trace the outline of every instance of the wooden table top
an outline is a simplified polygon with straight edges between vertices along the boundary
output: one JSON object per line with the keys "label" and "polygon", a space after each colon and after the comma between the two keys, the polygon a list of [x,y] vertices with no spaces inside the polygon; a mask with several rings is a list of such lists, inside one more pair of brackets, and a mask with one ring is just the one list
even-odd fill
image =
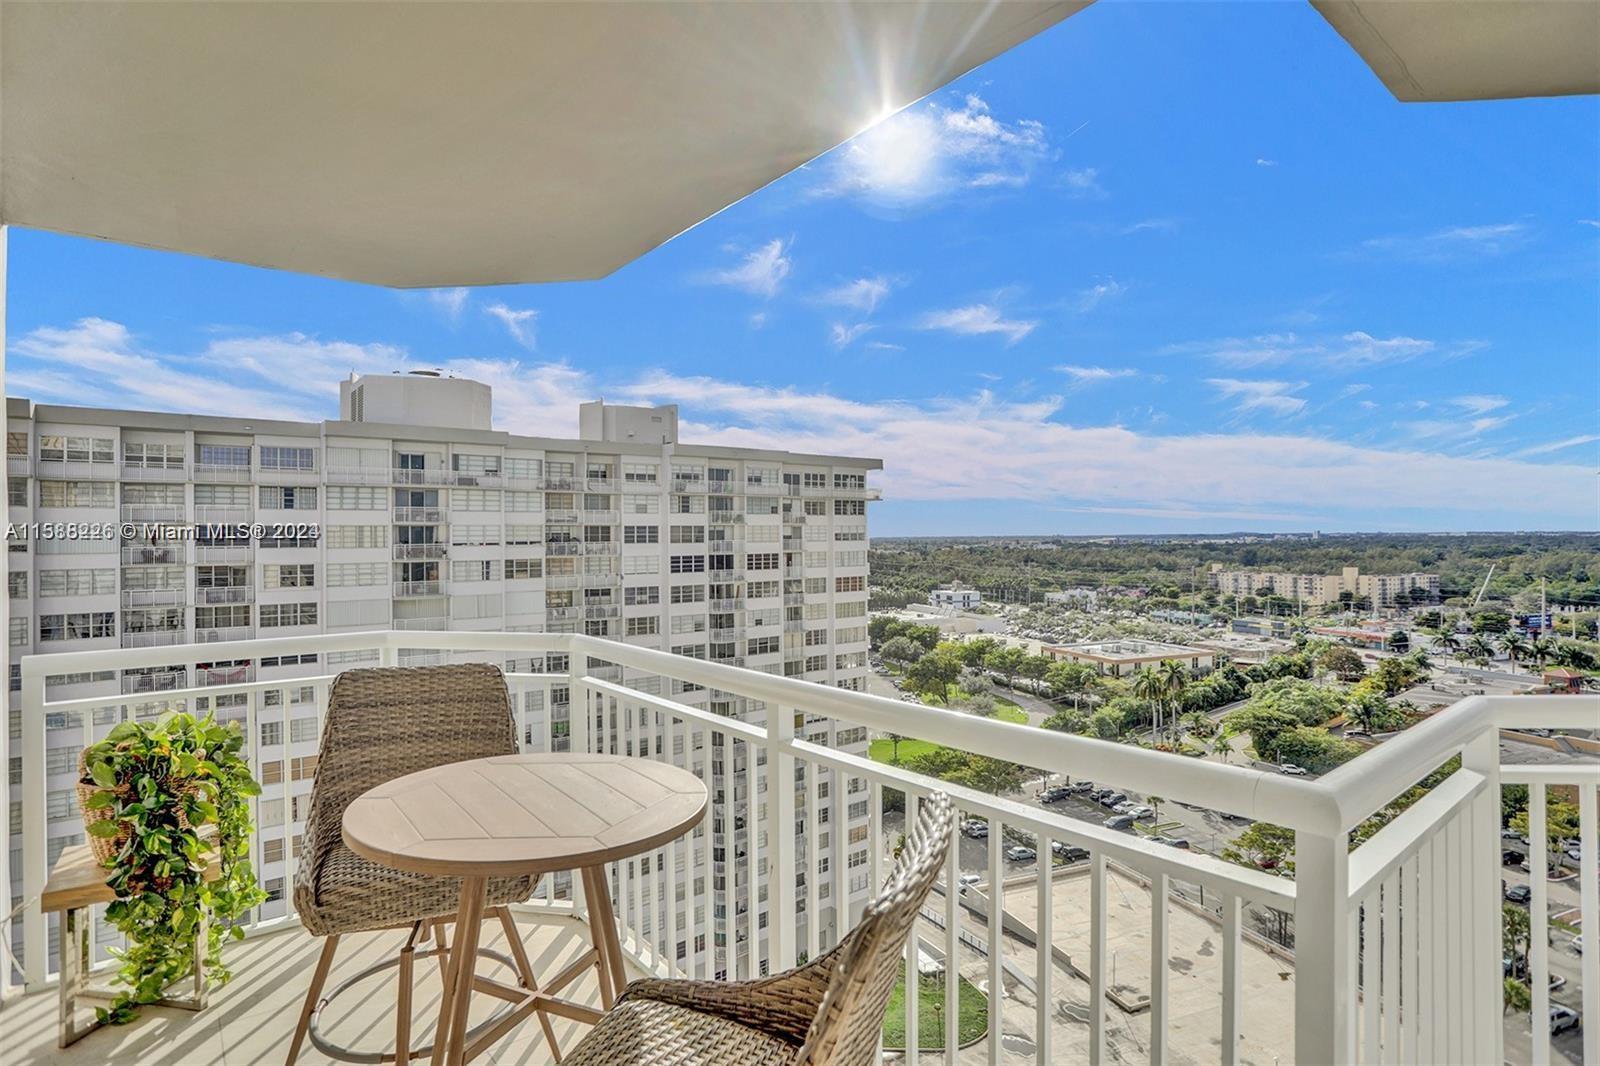
{"label": "wooden table top", "polygon": [[356,854],[398,869],[441,876],[476,877],[522,876],[597,865],[647,851],[680,837],[702,819],[709,798],[704,784],[687,770],[644,758],[591,754],[528,754],[493,757],[444,765],[401,777],[369,790],[349,805],[342,820],[343,839]]}

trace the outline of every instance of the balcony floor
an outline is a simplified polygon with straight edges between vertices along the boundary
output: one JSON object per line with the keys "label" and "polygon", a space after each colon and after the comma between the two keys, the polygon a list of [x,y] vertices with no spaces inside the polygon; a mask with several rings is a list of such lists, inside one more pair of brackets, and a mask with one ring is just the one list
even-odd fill
{"label": "balcony floor", "polygon": [[[322,942],[295,928],[235,943],[227,955],[235,978],[213,994],[209,1008],[199,1013],[167,1008],[146,1008],[135,1022],[125,1026],[100,1028],[65,1050],[56,1048],[57,995],[54,988],[7,1003],[0,1011],[0,1042],[7,1062],[125,1066],[196,1066],[283,1063]],[[395,970],[377,973],[351,989],[323,1015],[322,1028],[327,1038],[363,1049],[393,1051],[394,1032]],[[517,917],[532,964],[538,975],[554,974],[586,948],[589,934],[583,922],[572,917],[522,914]],[[349,936],[342,939],[326,989],[397,951],[404,934],[390,932]],[[551,1059],[537,1020],[531,1018],[475,1061],[514,1064],[549,1063]],[[436,960],[426,959],[416,967],[412,1047],[430,1043],[439,1004],[440,984]],[[599,992],[592,968],[565,990],[570,998],[599,1007]],[[551,1019],[562,1048],[573,1046],[588,1027],[569,1020]],[[483,926],[484,946],[504,952],[503,936],[496,922]],[[298,1063],[314,1066],[332,1062],[306,1040]],[[482,995],[474,998],[474,1023],[494,1009],[495,1000]],[[486,963],[490,976],[506,977],[495,964]]]}

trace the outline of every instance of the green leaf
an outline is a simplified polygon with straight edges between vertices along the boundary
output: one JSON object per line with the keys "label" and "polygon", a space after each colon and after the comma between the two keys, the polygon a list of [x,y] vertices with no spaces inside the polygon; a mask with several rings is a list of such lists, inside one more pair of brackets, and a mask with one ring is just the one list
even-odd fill
{"label": "green leaf", "polygon": [[94,782],[103,788],[114,788],[117,783],[116,774],[109,762],[105,761],[97,761],[89,766],[91,778]]}
{"label": "green leaf", "polygon": [[88,810],[98,810],[113,806],[116,801],[116,795],[110,791],[99,791],[92,794],[84,804],[84,808]]}
{"label": "green leaf", "polygon": [[112,818],[89,823],[86,828],[89,835],[101,838],[111,838],[117,835],[119,828],[118,822]]}

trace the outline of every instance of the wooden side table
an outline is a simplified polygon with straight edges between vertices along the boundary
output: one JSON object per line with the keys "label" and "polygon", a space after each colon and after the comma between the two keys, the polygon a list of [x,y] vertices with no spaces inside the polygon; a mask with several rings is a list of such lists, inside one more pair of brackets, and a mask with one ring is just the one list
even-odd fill
{"label": "wooden side table", "polygon": [[[116,900],[115,892],[105,883],[109,872],[98,863],[88,843],[65,848],[52,869],[40,900],[43,913],[61,912],[58,1026],[58,1047],[65,1048],[100,1026],[100,1021],[78,1022],[79,1000],[109,1004],[121,989],[91,985],[92,947],[89,942],[89,908]],[[199,1011],[208,1004],[208,985],[205,965],[208,943],[207,923],[203,913],[194,933],[193,968],[187,993],[174,987],[159,1001],[159,1005]],[[211,854],[203,877],[211,882],[221,874],[215,853]]]}
{"label": "wooden side table", "polygon": [[[432,768],[374,787],[349,805],[343,819],[343,840],[357,855],[401,870],[462,879],[456,941],[450,950],[447,989],[435,1037],[433,1062],[457,1066],[473,1058],[534,1012],[594,1023],[601,1012],[555,995],[591,965],[597,967],[603,1005],[609,1009],[623,988],[623,958],[604,865],[657,848],[683,835],[702,820],[709,798],[704,784],[689,771],[647,759],[597,754],[528,754],[479,759]],[[562,870],[578,870],[589,905],[592,947],[541,988],[508,986],[474,974],[478,936],[485,905],[485,881],[494,877],[539,875]],[[466,1020],[474,989],[511,1002],[511,1009],[467,1045]]]}

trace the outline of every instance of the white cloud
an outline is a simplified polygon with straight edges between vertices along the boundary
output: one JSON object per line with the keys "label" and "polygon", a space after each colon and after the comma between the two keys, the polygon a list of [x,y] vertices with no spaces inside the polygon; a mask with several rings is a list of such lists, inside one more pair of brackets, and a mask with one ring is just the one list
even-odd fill
{"label": "white cloud", "polygon": [[1349,369],[1403,361],[1434,353],[1449,355],[1465,354],[1481,346],[1476,342],[1457,342],[1444,349],[1434,341],[1404,336],[1378,337],[1363,331],[1351,331],[1339,336],[1304,337],[1292,332],[1259,335],[1243,338],[1231,337],[1169,345],[1159,350],[1163,355],[1199,355],[1230,367],[1249,368],[1296,362],[1315,362],[1338,368]]}
{"label": "white cloud", "polygon": [[861,323],[850,325],[842,323],[833,323],[830,329],[830,341],[836,347],[841,348],[846,347],[862,335],[875,327],[869,323]]}
{"label": "white cloud", "polygon": [[871,314],[892,289],[888,278],[881,276],[860,278],[828,290],[821,295],[821,301],[830,305],[847,307]]}
{"label": "white cloud", "polygon": [[1127,291],[1127,287],[1110,278],[1078,291],[1077,309],[1081,314],[1092,310],[1105,300],[1120,296]]}
{"label": "white cloud", "polygon": [[1463,420],[1459,418],[1445,419],[1421,419],[1401,424],[1399,428],[1414,438],[1444,441],[1468,441],[1499,428],[1514,420],[1516,415],[1486,416]]}
{"label": "white cloud", "polygon": [[1363,247],[1370,251],[1393,255],[1399,258],[1422,262],[1445,262],[1459,259],[1496,256],[1525,244],[1530,235],[1529,227],[1522,223],[1499,223],[1495,224],[1452,226],[1419,235],[1393,235],[1369,239],[1363,242]]}
{"label": "white cloud", "polygon": [[1259,157],[1255,161],[1256,166],[1266,168],[1273,168],[1279,166],[1278,161],[1266,158]]}
{"label": "white cloud", "polygon": [[1529,447],[1511,453],[1513,458],[1521,458],[1549,454],[1600,441],[1600,434],[1585,434]]}
{"label": "white cloud", "polygon": [[1142,232],[1170,232],[1178,229],[1178,221],[1174,218],[1154,217],[1135,222],[1124,226],[1119,232],[1123,235],[1129,235]]}
{"label": "white cloud", "polygon": [[1600,228],[1600,219],[1580,219],[1576,221],[1580,224],[1592,227]]}
{"label": "white cloud", "polygon": [[1480,394],[1470,394],[1454,397],[1449,401],[1453,404],[1476,415],[1482,415],[1507,406],[1510,401],[1504,396]]}
{"label": "white cloud", "polygon": [[904,351],[905,349],[903,345],[888,342],[876,341],[870,341],[865,344],[868,349],[891,351]]}
{"label": "white cloud", "polygon": [[788,243],[776,238],[748,253],[735,267],[705,272],[699,279],[704,283],[729,286],[754,295],[769,298],[775,295],[791,271],[792,261],[788,254]]}
{"label": "white cloud", "polygon": [[536,348],[535,324],[539,314],[538,310],[528,309],[513,309],[501,303],[485,306],[485,313],[501,321],[514,340],[521,346],[531,351]]}
{"label": "white cloud", "polygon": [[748,320],[749,327],[754,330],[759,330],[764,328],[768,320],[768,314],[764,311],[758,311],[749,315]]}
{"label": "white cloud", "polygon": [[1073,198],[1092,199],[1104,199],[1108,194],[1099,181],[1099,173],[1096,168],[1085,167],[1076,169],[1069,169],[1063,173],[1061,180],[1063,186]]}
{"label": "white cloud", "polygon": [[459,287],[453,288],[427,290],[426,298],[431,306],[453,322],[459,321],[461,315],[467,304],[469,297],[469,289]]}
{"label": "white cloud", "polygon": [[1137,376],[1138,371],[1132,368],[1112,368],[1093,366],[1059,365],[1053,369],[1068,376],[1075,384],[1082,385],[1095,384],[1115,379]]}
{"label": "white cloud", "polygon": [[1281,417],[1297,414],[1306,407],[1307,400],[1292,394],[1305,388],[1307,383],[1270,380],[1246,380],[1227,378],[1208,378],[1206,383],[1216,389],[1223,399],[1233,400],[1235,411],[1240,414],[1262,411]]}
{"label": "white cloud", "polygon": [[1346,399],[1358,395],[1371,389],[1371,385],[1364,383],[1352,383],[1344,387],[1338,395],[1338,399]]}
{"label": "white cloud", "polygon": [[1020,341],[1036,328],[1039,323],[1035,320],[1016,320],[1003,318],[999,309],[987,304],[976,304],[958,308],[928,312],[922,318],[919,325],[921,329],[942,330],[963,335],[1004,334],[1008,345]]}
{"label": "white cloud", "polygon": [[852,196],[883,207],[907,207],[926,203],[963,190],[1027,185],[1038,165],[1051,156],[1045,126],[1034,120],[1003,121],[994,117],[985,101],[969,93],[958,108],[931,101],[896,114],[836,149],[823,164],[824,180],[813,192],[822,196]]}

